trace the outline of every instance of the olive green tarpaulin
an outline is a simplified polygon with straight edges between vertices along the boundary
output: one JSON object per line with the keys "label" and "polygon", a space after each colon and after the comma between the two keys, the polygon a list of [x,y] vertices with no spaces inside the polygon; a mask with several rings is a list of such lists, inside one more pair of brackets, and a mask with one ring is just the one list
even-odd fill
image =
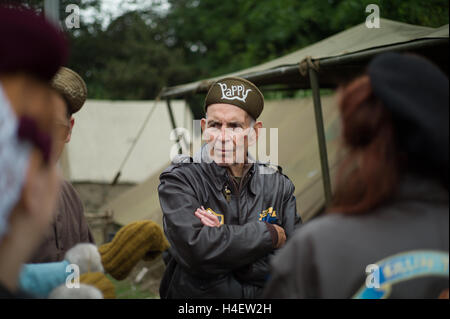
{"label": "olive green tarpaulin", "polygon": [[[443,44],[448,47],[449,25],[436,28],[425,27],[407,24],[385,19],[380,19],[380,28],[369,28],[363,23],[289,54],[256,66],[218,77],[203,80],[164,89],[162,97],[179,97],[197,92],[206,92],[207,88],[216,80],[225,76],[241,76],[259,85],[291,83],[299,78],[298,68],[300,63],[308,57],[330,66],[337,66],[356,60],[364,53],[371,54],[383,50],[403,50],[432,47]],[[305,82],[304,87],[309,87],[309,83]]]}

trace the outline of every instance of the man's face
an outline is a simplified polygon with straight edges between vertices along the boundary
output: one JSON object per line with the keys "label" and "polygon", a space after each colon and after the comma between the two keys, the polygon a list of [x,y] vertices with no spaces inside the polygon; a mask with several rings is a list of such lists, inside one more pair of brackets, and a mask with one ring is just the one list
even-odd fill
{"label": "man's face", "polygon": [[55,135],[55,139],[54,148],[58,160],[64,148],[65,144],[69,142],[71,136],[71,132],[74,122],[73,118],[67,116],[67,108],[66,103],[62,96],[57,92],[53,90],[52,99],[52,103],[54,107],[55,111],[54,127]]}
{"label": "man's face", "polygon": [[206,140],[210,148],[210,156],[218,165],[229,166],[238,163],[244,163],[247,155],[248,146],[256,142],[258,131],[257,129],[263,126],[261,122],[252,123],[253,121],[246,111],[234,105],[221,103],[208,106],[206,119],[202,119],[201,123],[203,134],[203,139]]}

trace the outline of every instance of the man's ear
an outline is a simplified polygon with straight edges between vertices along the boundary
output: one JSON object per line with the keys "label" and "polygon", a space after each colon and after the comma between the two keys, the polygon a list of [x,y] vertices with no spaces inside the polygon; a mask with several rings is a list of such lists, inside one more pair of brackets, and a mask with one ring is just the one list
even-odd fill
{"label": "man's ear", "polygon": [[202,118],[201,121],[201,138],[202,144],[205,140],[205,142],[209,142],[209,135],[206,131],[207,125],[207,120],[204,118]]}
{"label": "man's ear", "polygon": [[262,123],[261,121],[257,121],[254,126],[254,129],[256,133],[256,139],[260,138],[259,137],[260,129],[261,129],[263,124]]}
{"label": "man's ear", "polygon": [[206,120],[207,119],[203,118],[201,120],[201,126],[202,132],[204,132],[206,128]]}
{"label": "man's ear", "polygon": [[72,131],[74,124],[75,121],[72,115],[69,122],[70,127],[69,132],[65,141],[65,143],[66,143],[70,142],[71,138]]}

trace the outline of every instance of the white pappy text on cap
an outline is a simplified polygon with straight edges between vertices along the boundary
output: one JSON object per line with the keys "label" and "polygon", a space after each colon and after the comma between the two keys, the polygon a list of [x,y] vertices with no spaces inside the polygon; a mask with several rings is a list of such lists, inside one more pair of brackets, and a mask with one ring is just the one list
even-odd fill
{"label": "white pappy text on cap", "polygon": [[249,92],[253,90],[249,89],[246,90],[244,85],[243,84],[237,85],[232,85],[229,89],[226,83],[217,83],[220,87],[222,92],[222,96],[221,99],[234,100],[239,100],[245,103]]}

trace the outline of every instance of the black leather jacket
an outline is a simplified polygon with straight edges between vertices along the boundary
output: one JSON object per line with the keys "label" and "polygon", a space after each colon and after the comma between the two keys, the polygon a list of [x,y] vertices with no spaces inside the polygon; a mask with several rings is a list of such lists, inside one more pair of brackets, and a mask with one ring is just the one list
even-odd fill
{"label": "black leather jacket", "polygon": [[[220,166],[213,162],[205,164],[206,148],[202,148],[202,160],[182,157],[166,169],[160,176],[159,195],[163,216],[165,234],[170,243],[171,247],[164,257],[167,267],[160,288],[160,298],[259,298],[269,275],[269,257],[273,254],[277,237],[273,222],[284,228],[288,240],[292,235],[295,228],[301,224],[300,218],[297,214],[293,183],[281,171],[260,163],[252,163],[239,186],[234,182],[227,168]],[[193,213],[201,206],[214,212],[224,224],[220,227],[205,227]]]}

